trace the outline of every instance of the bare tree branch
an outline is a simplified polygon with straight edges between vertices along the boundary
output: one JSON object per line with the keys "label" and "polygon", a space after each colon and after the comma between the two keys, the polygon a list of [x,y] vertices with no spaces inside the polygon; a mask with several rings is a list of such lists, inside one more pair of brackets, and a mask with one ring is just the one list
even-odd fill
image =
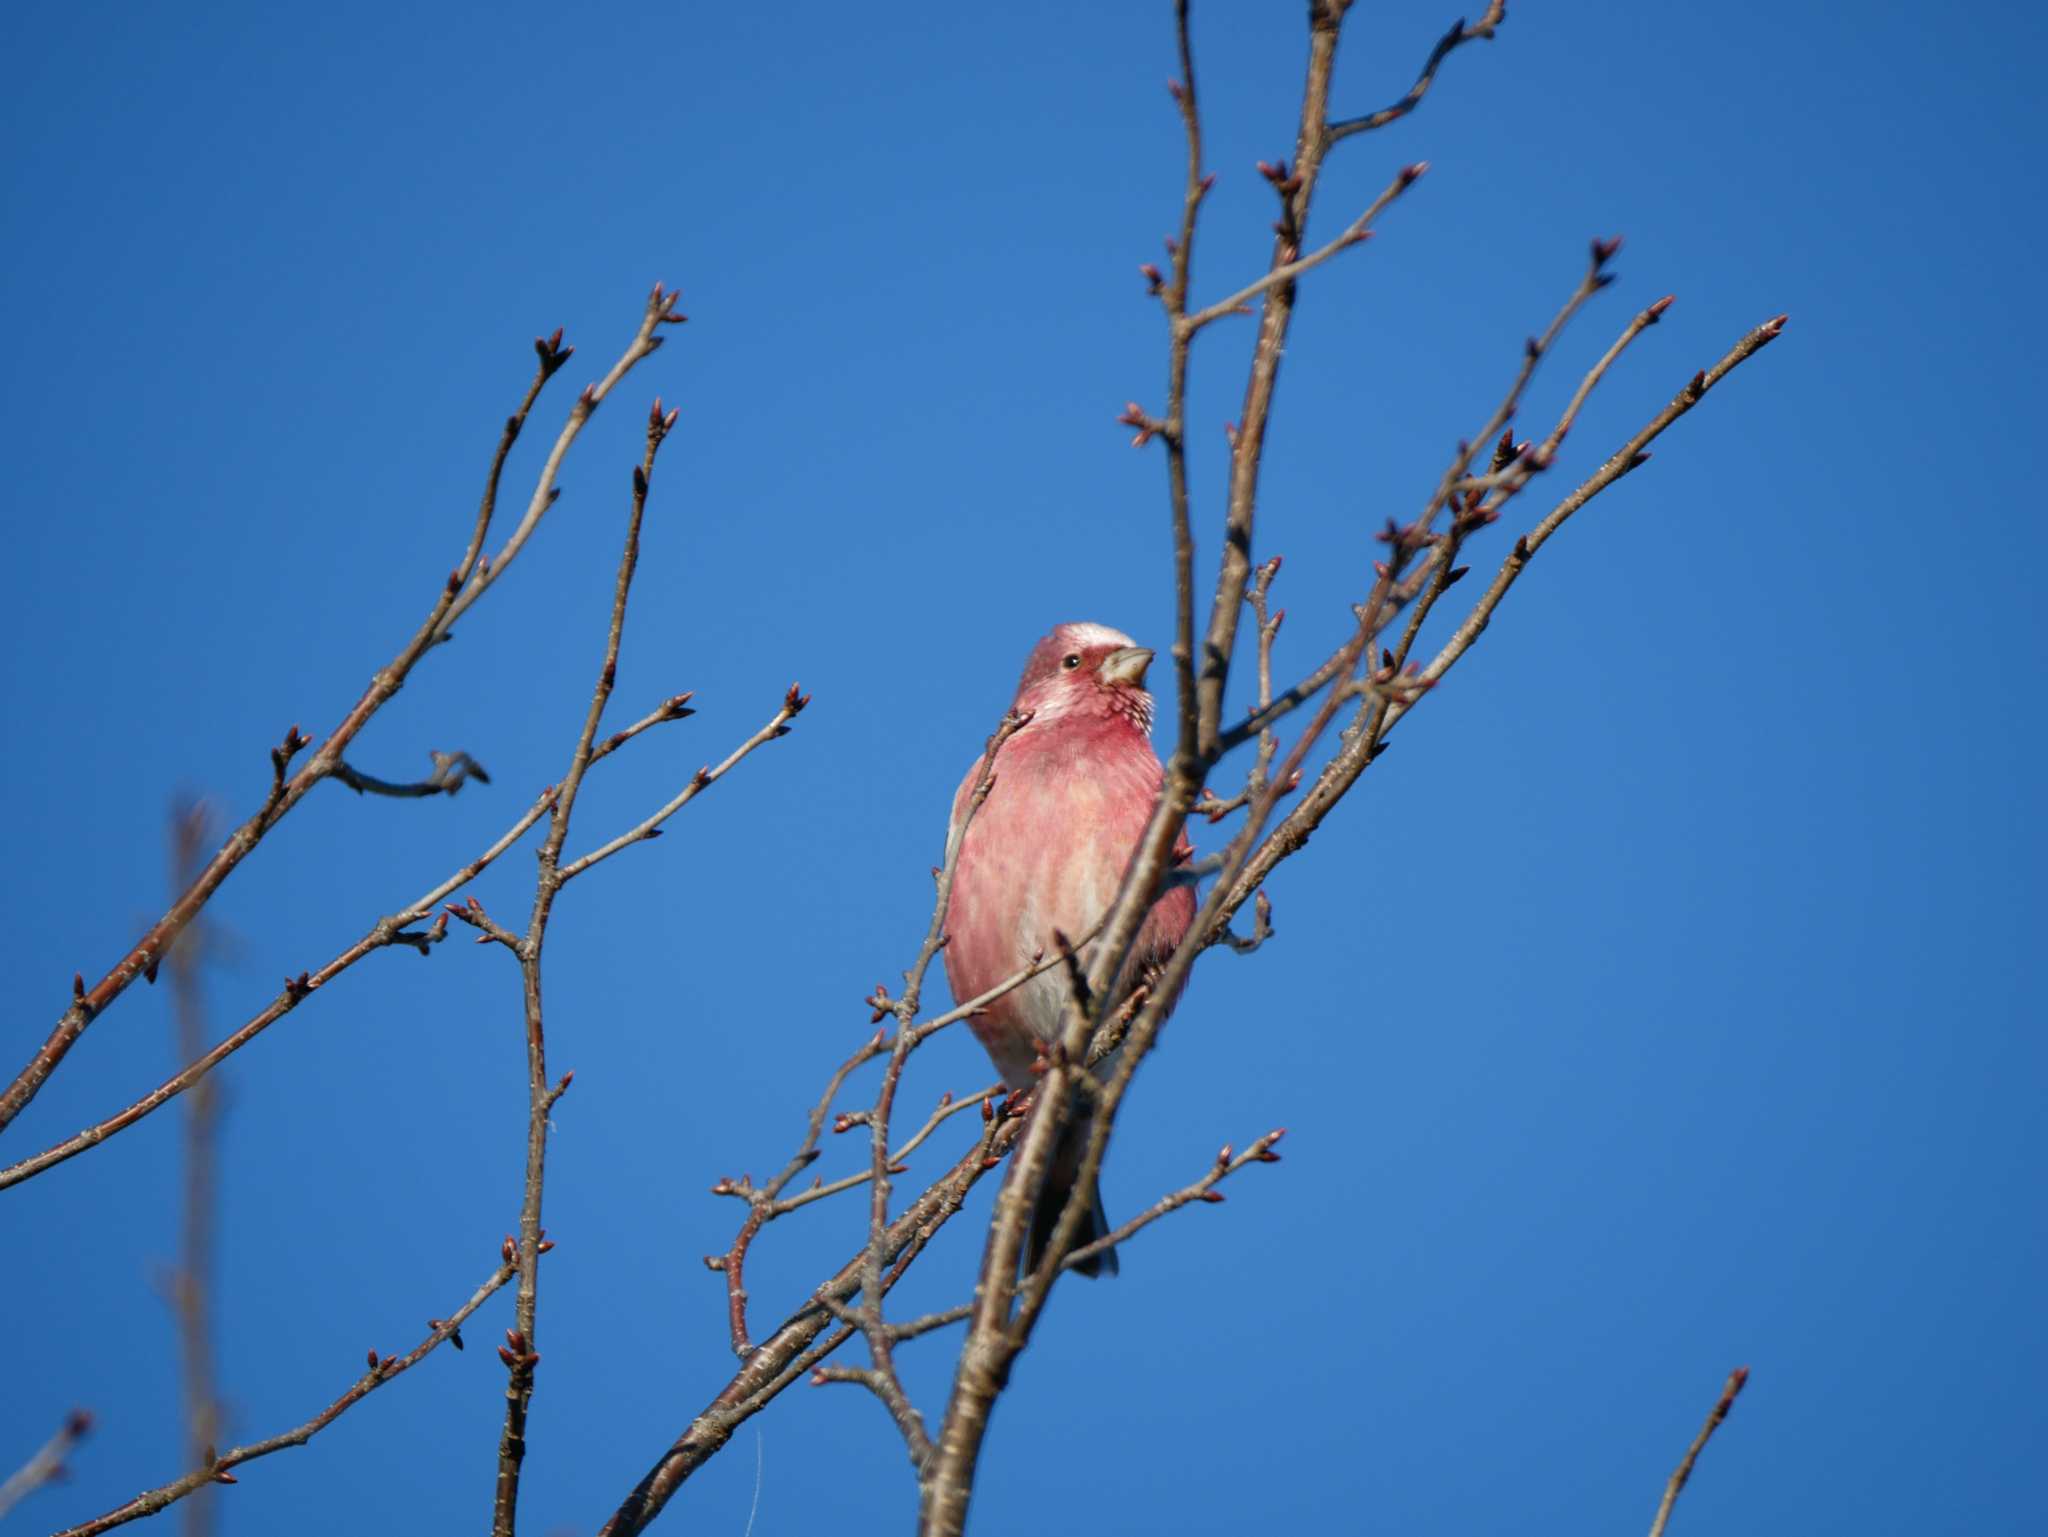
{"label": "bare tree branch", "polygon": [[544,383],[565,363],[571,352],[560,347],[560,332],[535,344],[540,360],[535,379],[502,433],[469,546],[417,631],[392,661],[377,673],[351,710],[296,774],[287,774],[290,762],[309,742],[294,725],[273,755],[274,781],[262,807],[232,833],[185,891],[116,965],[89,989],[80,984],[46,1040],[0,1096],[0,1131],[26,1106],[89,1025],[141,975],[153,980],[169,944],[204,906],[238,865],[317,783],[335,773],[346,749],[382,706],[404,685],[414,666],[513,559],[555,497],[554,478],[564,455],[597,403],[624,374],[659,345],[656,328],[683,318],[674,313],[675,297],[656,285],[634,340],[601,383],[582,392],[547,462],[526,515],[493,564],[478,556],[492,517],[503,463]]}
{"label": "bare tree branch", "polygon": [[[1361,714],[1333,762],[1364,766],[1381,749],[1383,727],[1413,707],[1474,636],[1455,636],[1443,667],[1423,669],[1405,659],[1431,607],[1464,572],[1452,564],[1465,535],[1498,519],[1503,506],[1551,462],[1585,400],[1624,348],[1665,310],[1667,299],[1641,313],[1580,384],[1552,433],[1536,448],[1505,438],[1483,483],[1469,480],[1471,458],[1513,414],[1536,366],[1575,312],[1610,280],[1604,269],[1620,242],[1596,240],[1586,277],[1541,338],[1530,341],[1516,382],[1479,439],[1463,442],[1420,519],[1381,535],[1389,547],[1351,637],[1309,678],[1276,701],[1263,645],[1260,705],[1251,721],[1227,733],[1221,727],[1222,701],[1249,581],[1253,518],[1264,440],[1300,272],[1356,237],[1357,224],[1305,264],[1298,252],[1323,153],[1342,138],[1391,117],[1359,120],[1336,132],[1326,116],[1331,65],[1347,0],[1315,0],[1294,165],[1260,166],[1282,201],[1268,277],[1199,317],[1206,323],[1254,292],[1265,296],[1240,425],[1236,426],[1216,592],[1191,691],[1183,686],[1180,746],[1169,763],[1153,815],[1127,868],[1093,965],[1071,981],[1066,1018],[998,1198],[948,1408],[922,1482],[921,1532],[953,1537],[963,1529],[990,1408],[1029,1339],[1062,1265],[1050,1256],[1018,1284],[1020,1248],[1074,1093],[1087,1088],[1087,1145],[1071,1189],[1091,1190],[1121,1103],[1198,954],[1214,942],[1254,949],[1271,930],[1260,884],[1356,778],[1355,770],[1313,807],[1306,799],[1268,838],[1267,820],[1345,704],[1357,697]],[[1172,848],[1190,808],[1218,815],[1242,806],[1247,819],[1222,853],[1200,863],[1221,871],[1183,945],[1147,983],[1149,995],[1121,1034],[1121,1053],[1099,1088],[1086,1082],[1084,1063],[1098,1054],[1105,1025],[1121,1011],[1131,942],[1167,875]],[[1187,634],[1191,613],[1180,402],[1185,361],[1176,348],[1190,328],[1184,308],[1191,227],[1177,245],[1172,284],[1149,272],[1172,320],[1169,416],[1155,421],[1134,405],[1125,413],[1141,443],[1158,435],[1167,442],[1178,611]],[[1263,749],[1244,793],[1226,801],[1202,791],[1202,776],[1226,751],[1257,734]],[[1490,34],[1501,18],[1497,5],[1471,30],[1461,25],[1442,41],[1398,115],[1418,102],[1444,56],[1464,40]],[[1274,722],[1321,696],[1312,718],[1272,771]],[[1044,1252],[1062,1255],[1088,1216],[1078,1194],[1067,1197]],[[1412,606],[1400,649],[1368,662],[1368,649],[1379,633]],[[1230,934],[1229,919],[1255,893],[1261,897],[1258,927],[1248,942]],[[1643,435],[1596,477],[1595,491],[1640,461]],[[1194,150],[1200,146],[1193,91],[1183,84],[1175,90]],[[1693,400],[1741,358],[1736,356],[1690,386]],[[1184,5],[1177,8],[1184,74],[1192,78]],[[1516,573],[1536,545],[1525,537],[1508,558]],[[1254,606],[1264,640],[1266,577]],[[1433,520],[1448,507],[1452,527],[1438,534]],[[1676,418],[1667,410],[1648,435]],[[1737,348],[1744,357],[1770,337]],[[1546,519],[1535,543],[1557,526]]]}
{"label": "bare tree branch", "polygon": [[[1614,483],[1648,461],[1647,446],[1704,398],[1714,385],[1781,334],[1786,318],[1780,315],[1745,335],[1714,367],[1695,376],[1671,402],[1519,540],[1504,559],[1496,578],[1432,661],[1420,671],[1419,678],[1433,684],[1441,679],[1483,634],[1495,610],[1536,552],[1573,514]],[[1252,895],[1280,862],[1299,849],[1368,766],[1385,731],[1414,708],[1412,703],[1390,705],[1379,731],[1357,735],[1324,768],[1320,776],[1233,881],[1223,912],[1227,916]]]}

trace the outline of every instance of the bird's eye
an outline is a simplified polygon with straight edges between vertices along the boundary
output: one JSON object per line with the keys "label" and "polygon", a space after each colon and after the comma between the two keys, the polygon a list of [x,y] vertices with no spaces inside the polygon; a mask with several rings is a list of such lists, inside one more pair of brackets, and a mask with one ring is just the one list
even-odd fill
{"label": "bird's eye", "polygon": [[1081,656],[1077,653],[1071,653],[1064,657],[1062,664],[1063,668],[1070,670],[1077,668],[1081,662]]}

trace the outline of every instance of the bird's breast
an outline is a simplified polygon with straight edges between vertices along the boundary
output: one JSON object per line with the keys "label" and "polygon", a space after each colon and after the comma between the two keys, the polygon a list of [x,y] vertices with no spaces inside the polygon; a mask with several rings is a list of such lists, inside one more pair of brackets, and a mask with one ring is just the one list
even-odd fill
{"label": "bird's breast", "polygon": [[[1056,933],[1079,945],[1105,914],[1150,815],[1162,771],[1147,741],[1131,733],[1136,750],[1099,751],[1101,744],[1031,743],[1023,732],[998,756],[995,786],[968,827],[960,848],[947,916],[946,964],[955,999],[964,1003],[1057,949]],[[1007,994],[973,1023],[1008,1078],[1028,1082],[1033,1043],[1056,1034],[1067,988],[1061,971],[1054,968]],[[957,805],[963,810],[979,771],[968,775]],[[1017,745],[1039,749],[1011,755]]]}

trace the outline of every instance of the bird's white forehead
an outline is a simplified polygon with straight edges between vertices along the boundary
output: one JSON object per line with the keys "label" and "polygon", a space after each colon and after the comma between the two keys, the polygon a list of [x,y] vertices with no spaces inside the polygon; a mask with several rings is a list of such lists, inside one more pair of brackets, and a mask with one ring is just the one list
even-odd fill
{"label": "bird's white forehead", "polygon": [[1063,644],[1086,648],[1102,646],[1124,647],[1135,644],[1129,636],[1108,626],[1091,622],[1076,622],[1059,626],[1054,633]]}

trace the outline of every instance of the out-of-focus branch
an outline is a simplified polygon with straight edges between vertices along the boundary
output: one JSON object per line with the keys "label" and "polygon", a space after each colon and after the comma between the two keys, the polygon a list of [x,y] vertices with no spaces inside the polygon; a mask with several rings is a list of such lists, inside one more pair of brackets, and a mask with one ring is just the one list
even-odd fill
{"label": "out-of-focus branch", "polygon": [[234,1484],[231,1469],[285,1449],[302,1445],[365,1397],[409,1370],[443,1342],[453,1338],[460,1347],[459,1326],[518,1272],[510,1254],[451,1317],[431,1323],[428,1335],[407,1355],[381,1357],[374,1350],[368,1353],[368,1370],[337,1398],[304,1424],[264,1440],[238,1446],[171,1482],[145,1492],[111,1512],[58,1533],[56,1537],[92,1537],[137,1519],[153,1515],[211,1483]]}
{"label": "out-of-focus branch", "polygon": [[[447,897],[480,874],[517,843],[554,807],[559,789],[551,786],[484,852],[418,898],[378,921],[369,931],[324,966],[289,978],[276,999],[224,1040],[155,1089],[126,1108],[40,1153],[0,1170],[0,1189],[5,1189],[84,1152],[139,1121],[200,1082],[222,1062],[366,956],[386,947],[406,945],[425,955],[445,935],[447,916],[435,914]],[[693,694],[671,696],[649,714],[612,734],[592,750],[591,763],[602,760],[651,727],[696,713],[687,705]],[[409,927],[433,919],[425,931]]]}
{"label": "out-of-focus branch", "polygon": [[28,1495],[49,1484],[62,1480],[66,1474],[65,1460],[90,1431],[93,1417],[83,1409],[74,1409],[52,1437],[25,1463],[0,1483],[0,1518],[4,1516]]}
{"label": "out-of-focus branch", "polygon": [[[221,1085],[209,1078],[187,1097],[181,1255],[166,1288],[176,1321],[183,1371],[183,1395],[188,1456],[196,1466],[208,1464],[222,1433],[222,1410],[217,1390],[212,1321],[213,1276],[218,1208],[217,1151]],[[168,952],[167,963],[179,1058],[189,1060],[202,1050],[205,1035],[203,973],[212,926],[203,918],[187,926]],[[209,812],[202,802],[174,811],[171,822],[170,871],[173,893],[189,885],[211,830]],[[188,1537],[204,1537],[214,1529],[212,1490],[201,1487],[183,1509]]]}
{"label": "out-of-focus branch", "polygon": [[38,1092],[88,1026],[140,976],[153,980],[170,944],[264,837],[322,780],[335,774],[347,748],[382,706],[402,688],[416,664],[515,557],[556,495],[554,480],[564,456],[593,410],[620,378],[659,345],[658,327],[683,319],[674,312],[675,297],[656,285],[633,341],[601,383],[584,389],[546,462],[526,514],[493,563],[479,554],[493,517],[502,465],[543,385],[565,364],[572,350],[561,347],[561,333],[535,342],[540,364],[522,402],[503,430],[468,547],[416,632],[389,664],[377,672],[354,706],[295,774],[289,765],[310,742],[294,725],[272,755],[273,783],[263,805],[229,836],[192,882],[122,959],[89,989],[81,982],[45,1041],[0,1095],[0,1131],[4,1129]]}
{"label": "out-of-focus branch", "polygon": [[1726,1419],[1735,1400],[1746,1384],[1749,1373],[1748,1367],[1738,1367],[1731,1373],[1704,1424],[1668,1481],[1648,1537],[1662,1537],[1678,1498],[1688,1481],[1698,1458],[1710,1439]]}

